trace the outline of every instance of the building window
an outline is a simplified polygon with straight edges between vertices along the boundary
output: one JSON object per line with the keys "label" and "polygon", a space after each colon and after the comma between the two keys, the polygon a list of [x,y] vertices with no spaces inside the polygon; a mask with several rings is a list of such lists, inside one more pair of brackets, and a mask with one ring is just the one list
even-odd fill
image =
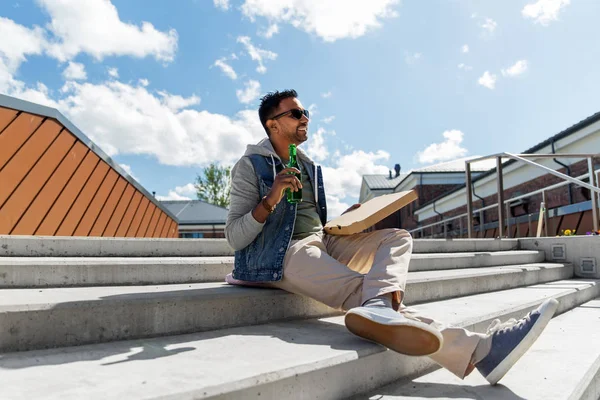
{"label": "building window", "polygon": [[196,232],[183,232],[185,233],[180,233],[179,237],[182,238],[194,238],[192,239],[202,238],[204,237],[204,233]]}

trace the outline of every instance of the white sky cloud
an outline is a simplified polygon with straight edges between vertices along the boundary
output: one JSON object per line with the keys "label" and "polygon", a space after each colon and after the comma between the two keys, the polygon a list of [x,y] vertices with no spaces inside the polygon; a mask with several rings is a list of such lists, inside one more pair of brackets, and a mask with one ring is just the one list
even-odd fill
{"label": "white sky cloud", "polygon": [[[28,55],[42,55],[47,44],[44,30],[37,26],[31,29],[16,23],[12,20],[0,16],[0,38],[6,38],[0,41],[0,62],[4,64],[6,69],[13,75],[17,70],[22,62],[26,61]],[[5,39],[10,37],[10,41]]]}
{"label": "white sky cloud", "polygon": [[331,196],[326,192],[327,209],[328,219],[332,219],[340,215],[349,208],[352,204],[343,201],[337,196]]}
{"label": "white sky cloud", "polygon": [[214,66],[215,66],[221,69],[224,74],[230,78],[230,79],[235,80],[237,79],[237,74],[235,71],[230,65],[226,63],[227,59],[228,58],[222,58],[215,61]]}
{"label": "white sky cloud", "polygon": [[230,6],[229,1],[230,0],[213,0],[215,7],[219,8],[223,10],[228,10]]}
{"label": "white sky cloud", "polygon": [[497,79],[497,75],[493,74],[492,75],[489,71],[485,71],[483,75],[478,79],[478,83],[483,86],[489,89],[490,89],[494,90]]}
{"label": "white sky cloud", "polygon": [[462,53],[468,53],[469,51],[469,46],[466,44],[462,46],[461,49]]}
{"label": "white sky cloud", "polygon": [[139,182],[139,179],[133,174],[131,166],[126,164],[119,164],[120,167],[126,172],[134,179]]}
{"label": "white sky cloud", "polygon": [[189,183],[182,186],[176,186],[174,190],[169,190],[168,195],[165,196],[159,195],[156,196],[157,199],[162,201],[167,200],[191,200],[197,198],[196,192],[197,193],[193,183]]}
{"label": "white sky cloud", "polygon": [[109,75],[110,76],[114,78],[118,78],[119,76],[118,69],[116,68],[110,68],[110,66],[107,70],[107,71]]}
{"label": "white sky cloud", "polygon": [[527,60],[520,60],[515,63],[515,64],[508,68],[501,71],[503,76],[512,77],[514,77],[522,74],[527,71],[528,67],[528,63]]}
{"label": "white sky cloud", "polygon": [[410,65],[412,65],[418,62],[422,57],[422,53],[417,53],[419,52],[411,54],[405,53],[405,62]]}
{"label": "white sky cloud", "polygon": [[332,96],[332,92],[330,91],[323,93],[320,95],[324,98],[330,98]]}
{"label": "white sky cloud", "polygon": [[496,30],[497,26],[497,22],[490,18],[485,18],[485,21],[480,24],[480,27],[489,32],[492,33]]}
{"label": "white sky cloud", "polygon": [[149,85],[149,80],[147,79],[141,78],[143,79],[139,79],[138,82],[141,85],[145,87]]}
{"label": "white sky cloud", "polygon": [[140,58],[151,56],[160,61],[169,62],[173,60],[177,49],[178,35],[174,29],[164,32],[158,31],[150,22],[142,22],[139,26],[121,21],[116,8],[109,0],[63,0],[59,1],[49,0],[38,0],[39,3],[51,17],[51,21],[47,26],[52,35],[47,46],[47,53],[61,61],[72,60],[78,53],[87,53],[97,60],[101,60],[108,56],[131,56]]}
{"label": "white sky cloud", "polygon": [[327,124],[329,124],[335,120],[335,116],[331,116],[323,118],[323,122]]}
{"label": "white sky cloud", "polygon": [[461,64],[458,64],[458,68],[463,70],[468,71],[472,70],[472,66],[467,65],[463,63],[459,63]]}
{"label": "white sky cloud", "polygon": [[193,183],[189,183],[183,186],[179,186],[175,187],[175,192],[181,195],[185,195],[196,196],[197,191]]}
{"label": "white sky cloud", "polygon": [[443,133],[444,141],[440,143],[432,143],[424,150],[417,153],[417,158],[420,163],[431,163],[451,160],[465,156],[468,150],[460,146],[463,141],[464,135],[460,130],[448,130]]}
{"label": "white sky cloud", "polygon": [[263,37],[269,39],[273,37],[274,35],[279,33],[279,26],[276,24],[272,24],[264,31],[260,31],[258,34]]}
{"label": "white sky cloud", "polygon": [[[179,95],[173,95],[167,92],[163,91],[159,91],[157,92],[161,99],[161,103],[168,108],[174,112],[176,112],[182,109],[187,108],[193,105],[196,105],[200,103],[200,98],[195,95],[185,98]],[[146,84],[141,86],[147,86]]]}
{"label": "white sky cloud", "polygon": [[308,155],[316,161],[322,162],[322,161],[326,160],[329,155],[329,152],[326,146],[325,141],[325,136],[328,132],[323,128],[319,128],[316,132],[310,134],[310,139],[307,143],[305,150]]}
{"label": "white sky cloud", "polygon": [[380,150],[376,152],[365,152],[361,150],[356,150],[352,152],[344,155],[338,153],[332,158],[336,161],[332,167],[322,167],[324,178],[324,183],[327,190],[328,212],[328,217],[334,217],[339,215],[350,206],[342,201],[348,197],[358,197],[362,180],[363,174],[388,174],[388,169],[385,165],[381,165],[380,162],[388,162],[390,154],[384,151]]}
{"label": "white sky cloud", "polygon": [[260,96],[260,83],[254,80],[250,80],[244,83],[245,88],[242,90],[240,89],[236,90],[236,94],[239,101],[246,104],[250,103],[256,99]]}
{"label": "white sky cloud", "polygon": [[570,4],[570,0],[538,0],[537,2],[526,5],[522,10],[522,14],[525,18],[529,18],[544,26],[548,26],[553,21],[558,20],[560,11]]}
{"label": "white sky cloud", "polygon": [[61,98],[52,97],[45,86],[40,84],[35,87],[28,87],[14,78],[3,86],[0,81],[0,90],[9,95],[53,107],[58,109],[110,156],[122,154],[154,155],[160,164],[176,166],[200,166],[212,162],[232,164],[243,154],[248,143],[256,143],[266,135],[254,110],[239,111],[234,117],[188,108],[200,100],[195,96],[185,97],[164,92],[152,92],[143,86],[135,86],[113,80],[96,84],[71,81],[66,84]]}
{"label": "white sky cloud", "polygon": [[241,8],[242,12],[254,22],[258,16],[274,23],[287,23],[308,33],[314,34],[328,42],[332,42],[345,38],[356,38],[362,36],[367,32],[380,27],[383,19],[398,16],[395,7],[399,4],[399,0],[376,0],[364,1],[330,0],[326,1],[318,0],[245,0]]}
{"label": "white sky cloud", "polygon": [[170,190],[166,196],[160,195],[156,195],[156,199],[160,201],[167,201],[172,200],[170,201],[177,200],[192,200],[192,198],[187,196],[184,196],[179,194],[173,190]]}
{"label": "white sky cloud", "polygon": [[87,74],[84,65],[80,63],[69,61],[68,66],[64,70],[62,74],[66,80],[87,80]]}
{"label": "white sky cloud", "polygon": [[264,61],[269,60],[274,60],[277,58],[277,54],[271,51],[267,50],[261,49],[253,45],[250,37],[246,36],[241,36],[237,38],[237,41],[245,46],[247,52],[250,56],[252,60],[256,61],[258,64],[256,71],[263,74],[266,73],[267,70],[264,64]]}

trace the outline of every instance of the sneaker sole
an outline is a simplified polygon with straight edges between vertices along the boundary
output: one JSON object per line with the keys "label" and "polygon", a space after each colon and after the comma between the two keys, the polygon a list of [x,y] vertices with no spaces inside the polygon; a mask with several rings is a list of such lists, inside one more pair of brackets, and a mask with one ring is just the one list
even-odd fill
{"label": "sneaker sole", "polygon": [[556,311],[559,303],[556,299],[552,299],[544,304],[540,313],[540,316],[534,325],[524,338],[502,362],[487,376],[485,378],[491,385],[495,385],[525,353],[537,339],[552,318]]}
{"label": "sneaker sole", "polygon": [[442,343],[438,337],[432,333],[414,326],[400,325],[386,325],[378,323],[359,315],[353,314],[347,314],[345,318],[345,324],[349,331],[360,337],[382,345],[392,350],[405,355],[416,356],[424,356],[436,353],[441,347]]}

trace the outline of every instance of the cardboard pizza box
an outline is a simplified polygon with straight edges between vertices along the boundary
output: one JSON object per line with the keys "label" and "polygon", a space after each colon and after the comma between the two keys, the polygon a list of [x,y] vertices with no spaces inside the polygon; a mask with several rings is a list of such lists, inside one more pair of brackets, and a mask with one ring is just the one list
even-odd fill
{"label": "cardboard pizza box", "polygon": [[363,204],[358,208],[340,216],[328,222],[324,228],[325,232],[332,235],[350,235],[361,232],[377,223],[393,213],[399,210],[417,199],[418,197],[415,191],[411,190],[379,196],[369,200]]}

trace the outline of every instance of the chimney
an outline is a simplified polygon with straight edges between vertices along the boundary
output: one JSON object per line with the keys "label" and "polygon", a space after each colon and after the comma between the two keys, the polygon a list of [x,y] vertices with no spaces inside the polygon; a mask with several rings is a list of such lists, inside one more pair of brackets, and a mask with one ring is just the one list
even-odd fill
{"label": "chimney", "polygon": [[[395,177],[398,177],[400,174],[401,168],[400,164],[395,164],[395,168],[394,166],[395,172],[396,172]],[[390,173],[391,175],[391,172]]]}
{"label": "chimney", "polygon": [[156,193],[154,190],[152,193],[152,194],[154,198]]}
{"label": "chimney", "polygon": [[389,174],[389,179],[392,179],[392,172],[390,169]]}

